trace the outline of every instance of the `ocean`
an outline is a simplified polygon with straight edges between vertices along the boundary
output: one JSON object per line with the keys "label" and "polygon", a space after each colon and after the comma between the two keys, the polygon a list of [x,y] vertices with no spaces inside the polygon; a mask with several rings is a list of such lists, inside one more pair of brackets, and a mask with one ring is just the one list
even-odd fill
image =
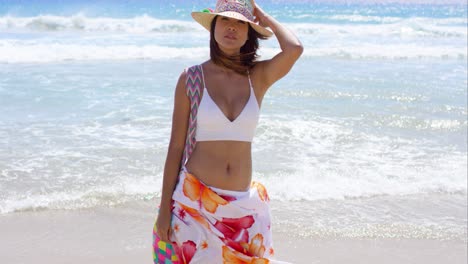
{"label": "ocean", "polygon": [[[304,53],[291,72],[270,89],[263,101],[260,120],[253,143],[253,177],[269,189],[276,229],[304,237],[393,237],[467,240],[467,4],[462,1],[350,1],[310,1],[257,0],[263,9],[291,29],[304,44]],[[0,217],[39,211],[76,210],[118,206],[127,203],[145,204],[156,213],[170,133],[174,90],[177,79],[184,68],[209,59],[209,33],[190,18],[190,12],[214,6],[214,1],[84,0],[59,1],[1,0],[0,7]],[[261,59],[269,59],[280,50],[275,38],[261,42]]]}

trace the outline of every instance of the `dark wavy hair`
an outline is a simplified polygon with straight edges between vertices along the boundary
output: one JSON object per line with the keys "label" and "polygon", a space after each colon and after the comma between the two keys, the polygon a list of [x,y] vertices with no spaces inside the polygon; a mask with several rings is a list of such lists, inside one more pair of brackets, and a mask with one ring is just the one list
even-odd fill
{"label": "dark wavy hair", "polygon": [[239,55],[229,55],[224,53],[219,47],[215,39],[214,33],[216,25],[216,21],[218,16],[215,16],[211,23],[210,38],[210,57],[213,62],[218,65],[223,66],[236,72],[243,75],[247,75],[247,71],[254,66],[259,56],[258,57],[257,51],[259,47],[259,39],[267,39],[267,37],[260,34],[256,31],[248,23],[248,38],[245,44],[241,47]]}

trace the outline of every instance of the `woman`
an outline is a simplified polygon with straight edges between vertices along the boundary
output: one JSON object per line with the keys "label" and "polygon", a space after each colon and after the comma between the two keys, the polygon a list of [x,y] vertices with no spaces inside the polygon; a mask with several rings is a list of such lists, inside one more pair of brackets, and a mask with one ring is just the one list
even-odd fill
{"label": "woman", "polygon": [[[265,94],[274,83],[287,74],[303,51],[302,44],[290,31],[249,0],[217,0],[216,11],[193,12],[192,17],[210,31],[210,55],[211,59],[192,69],[199,69],[201,76],[201,98],[196,115],[196,146],[191,154],[183,157],[191,109],[191,101],[186,92],[188,72],[184,71],[180,76],[176,88],[171,137],[165,166],[161,202],[158,216],[154,230],[154,263],[273,263],[271,259],[274,253],[271,239],[269,201],[265,188],[261,184],[251,181],[252,170],[251,143],[258,120],[260,105]],[[258,40],[270,37],[274,33],[282,50],[271,59],[256,62]]]}

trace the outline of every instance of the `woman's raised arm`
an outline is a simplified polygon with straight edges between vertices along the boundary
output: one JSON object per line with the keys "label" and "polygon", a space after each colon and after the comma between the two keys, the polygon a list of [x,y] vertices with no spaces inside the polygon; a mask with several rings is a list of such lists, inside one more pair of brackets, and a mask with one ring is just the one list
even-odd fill
{"label": "woman's raised arm", "polygon": [[269,27],[275,35],[280,45],[281,51],[271,59],[260,62],[255,66],[257,68],[261,78],[263,90],[268,89],[272,84],[286,75],[303,52],[303,46],[299,39],[288,29],[280,23],[274,18],[270,16],[255,3],[255,11],[254,9],[255,20],[259,25]]}

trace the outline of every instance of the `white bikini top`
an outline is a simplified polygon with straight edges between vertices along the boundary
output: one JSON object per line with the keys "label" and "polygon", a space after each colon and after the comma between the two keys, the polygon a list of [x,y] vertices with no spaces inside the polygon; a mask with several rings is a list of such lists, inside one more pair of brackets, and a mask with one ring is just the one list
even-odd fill
{"label": "white bikini top", "polygon": [[197,117],[196,141],[217,141],[221,140],[234,141],[241,141],[252,142],[257,124],[259,119],[259,114],[260,110],[250,79],[250,75],[248,75],[250,90],[250,95],[248,101],[239,115],[232,121],[230,121],[212,99],[207,90],[203,70],[202,68],[203,87],[204,85],[203,94],[198,108]]}

